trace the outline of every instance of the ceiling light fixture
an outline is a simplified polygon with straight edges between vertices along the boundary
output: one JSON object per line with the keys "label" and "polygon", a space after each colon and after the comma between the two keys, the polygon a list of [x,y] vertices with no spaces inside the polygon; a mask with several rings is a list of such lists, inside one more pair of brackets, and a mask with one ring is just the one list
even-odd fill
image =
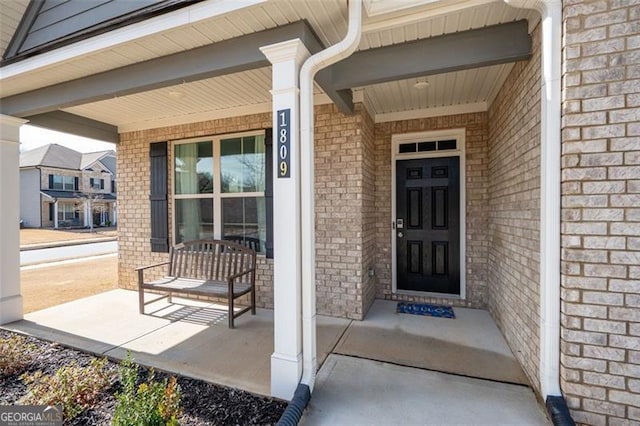
{"label": "ceiling light fixture", "polygon": [[413,85],[415,89],[423,90],[430,86],[430,85],[429,81],[425,78],[423,79],[417,79]]}

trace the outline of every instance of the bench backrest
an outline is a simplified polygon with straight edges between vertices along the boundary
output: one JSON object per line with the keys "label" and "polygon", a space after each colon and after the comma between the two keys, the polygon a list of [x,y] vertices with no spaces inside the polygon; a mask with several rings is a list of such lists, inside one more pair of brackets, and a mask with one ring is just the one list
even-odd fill
{"label": "bench backrest", "polygon": [[[199,240],[181,243],[171,248],[169,263],[169,276],[173,276],[197,279],[226,280],[230,276],[243,271],[255,269],[255,261],[256,255],[254,251],[242,245],[230,241],[214,240]],[[253,274],[247,274],[238,280],[238,282],[248,282],[253,281]]]}

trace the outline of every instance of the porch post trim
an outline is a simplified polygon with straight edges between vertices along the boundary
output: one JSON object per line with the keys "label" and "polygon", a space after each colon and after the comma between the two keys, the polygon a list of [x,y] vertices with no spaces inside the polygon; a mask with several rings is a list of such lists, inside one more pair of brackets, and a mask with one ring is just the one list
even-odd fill
{"label": "porch post trim", "polygon": [[[274,234],[274,351],[271,357],[271,394],[276,397],[288,400],[292,398],[302,375],[302,334],[301,281],[301,221],[300,172],[299,77],[300,67],[310,54],[301,39],[294,39],[259,48],[272,64],[273,127],[274,131],[273,180],[274,216],[273,224]],[[283,136],[278,131],[281,119],[277,112],[289,109],[289,161],[288,176],[279,177],[280,140]]]}
{"label": "porch post trim", "polygon": [[20,282],[19,213],[20,198],[19,193],[19,161],[20,127],[28,121],[5,115],[0,115],[0,191],[2,198],[0,205],[0,324],[6,324],[23,318],[23,307]]}

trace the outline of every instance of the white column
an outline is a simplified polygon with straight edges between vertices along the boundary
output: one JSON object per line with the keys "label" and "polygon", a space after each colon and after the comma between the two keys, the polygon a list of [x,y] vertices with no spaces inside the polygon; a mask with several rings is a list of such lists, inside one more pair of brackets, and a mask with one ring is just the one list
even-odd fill
{"label": "white column", "polygon": [[111,204],[112,208],[112,212],[111,217],[112,226],[115,226],[117,223],[117,213],[116,202],[115,202]]}
{"label": "white column", "polygon": [[58,200],[55,200],[54,205],[54,216],[53,214],[54,220],[54,227],[56,230],[59,226],[58,217]]}
{"label": "white column", "polygon": [[4,115],[0,115],[0,325],[22,319],[23,315],[23,308],[20,283],[19,207],[20,203],[19,192],[19,163],[20,127],[27,121]]}
{"label": "white column", "polygon": [[[301,272],[300,185],[299,82],[299,71],[302,64],[309,56],[309,52],[299,38],[264,47],[260,49],[272,64],[273,95],[273,159],[274,171],[273,175],[274,217],[274,352],[271,358],[271,395],[290,401],[299,382],[302,372]],[[289,146],[288,152],[284,152],[282,141],[288,138]],[[289,110],[288,123],[286,116],[278,113]],[[286,166],[287,176],[279,176]],[[282,154],[290,160],[283,164]]]}
{"label": "white column", "polygon": [[88,201],[84,201],[83,207],[84,209],[84,216],[83,220],[85,228],[86,227],[88,227],[90,223],[89,220],[91,220],[90,215]]}

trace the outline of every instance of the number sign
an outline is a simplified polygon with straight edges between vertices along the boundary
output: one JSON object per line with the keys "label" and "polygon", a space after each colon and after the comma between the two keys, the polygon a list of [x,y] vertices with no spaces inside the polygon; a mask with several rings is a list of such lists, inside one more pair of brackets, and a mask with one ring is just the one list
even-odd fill
{"label": "number sign", "polygon": [[277,130],[278,150],[277,148],[278,158],[278,178],[289,178],[290,176],[290,109],[277,110],[277,115],[278,121]]}

